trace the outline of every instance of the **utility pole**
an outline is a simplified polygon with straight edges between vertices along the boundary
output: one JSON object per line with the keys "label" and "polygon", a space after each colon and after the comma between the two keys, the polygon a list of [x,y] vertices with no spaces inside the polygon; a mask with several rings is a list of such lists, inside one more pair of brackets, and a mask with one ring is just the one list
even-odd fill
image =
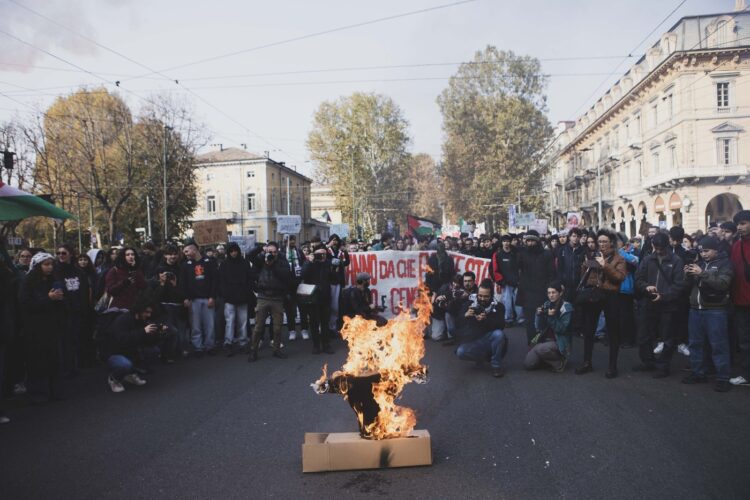
{"label": "utility pole", "polygon": [[291,210],[290,212],[291,207],[290,188],[290,178],[291,177],[287,176],[287,215],[291,215]]}
{"label": "utility pole", "polygon": [[163,133],[163,233],[164,243],[168,242],[168,228],[167,195],[167,132],[172,128],[164,124]]}
{"label": "utility pole", "polygon": [[151,240],[152,238],[152,226],[151,221],[150,202],[150,198],[148,194],[146,196],[147,220],[148,239]]}
{"label": "utility pole", "polygon": [[78,246],[79,256],[82,252],[82,242],[81,219],[81,210],[80,197],[80,193],[77,193],[77,214],[78,222],[77,220],[78,234]]}

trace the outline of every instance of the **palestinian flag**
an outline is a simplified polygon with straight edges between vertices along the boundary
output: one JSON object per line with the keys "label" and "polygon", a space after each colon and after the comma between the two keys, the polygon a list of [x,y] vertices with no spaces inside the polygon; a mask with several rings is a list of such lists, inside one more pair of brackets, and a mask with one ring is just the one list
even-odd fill
{"label": "palestinian flag", "polygon": [[0,221],[5,221],[20,220],[28,217],[37,216],[45,216],[57,219],[63,219],[74,218],[71,214],[46,201],[40,197],[31,194],[5,184],[0,179]]}
{"label": "palestinian flag", "polygon": [[407,222],[408,228],[407,233],[413,236],[435,235],[440,233],[441,229],[441,225],[436,222],[430,220],[417,217],[411,215],[407,215]]}

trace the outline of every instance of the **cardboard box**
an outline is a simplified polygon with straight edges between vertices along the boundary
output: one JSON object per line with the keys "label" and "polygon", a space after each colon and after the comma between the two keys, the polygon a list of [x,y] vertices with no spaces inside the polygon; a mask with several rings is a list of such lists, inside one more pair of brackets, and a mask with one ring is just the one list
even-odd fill
{"label": "cardboard box", "polygon": [[413,430],[411,437],[380,440],[369,440],[361,438],[357,432],[341,433],[306,433],[302,448],[303,472],[313,472],[419,466],[432,464],[430,436],[428,430]]}

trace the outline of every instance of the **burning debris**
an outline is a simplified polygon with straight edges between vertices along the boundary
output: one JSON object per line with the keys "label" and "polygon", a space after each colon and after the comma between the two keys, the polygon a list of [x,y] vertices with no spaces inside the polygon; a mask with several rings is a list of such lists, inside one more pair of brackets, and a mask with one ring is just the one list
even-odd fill
{"label": "burning debris", "polygon": [[405,385],[411,382],[427,383],[427,366],[420,364],[425,352],[423,331],[429,325],[432,306],[425,286],[421,286],[414,305],[415,317],[406,310],[379,328],[374,321],[359,317],[345,318],[341,334],[349,346],[348,358],[341,370],[334,372],[329,380],[327,373],[327,365],[323,367],[322,376],[311,385],[317,394],[332,393],[343,395],[357,415],[362,438],[378,440],[408,436],[417,424],[414,410],[394,404]]}

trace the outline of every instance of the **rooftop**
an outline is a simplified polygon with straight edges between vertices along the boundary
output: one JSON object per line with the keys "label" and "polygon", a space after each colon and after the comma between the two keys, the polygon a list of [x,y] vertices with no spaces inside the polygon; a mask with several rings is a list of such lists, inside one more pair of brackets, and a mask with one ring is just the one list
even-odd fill
{"label": "rooftop", "polygon": [[215,163],[248,160],[264,160],[267,158],[240,148],[230,147],[220,150],[212,151],[196,156],[196,163]]}

